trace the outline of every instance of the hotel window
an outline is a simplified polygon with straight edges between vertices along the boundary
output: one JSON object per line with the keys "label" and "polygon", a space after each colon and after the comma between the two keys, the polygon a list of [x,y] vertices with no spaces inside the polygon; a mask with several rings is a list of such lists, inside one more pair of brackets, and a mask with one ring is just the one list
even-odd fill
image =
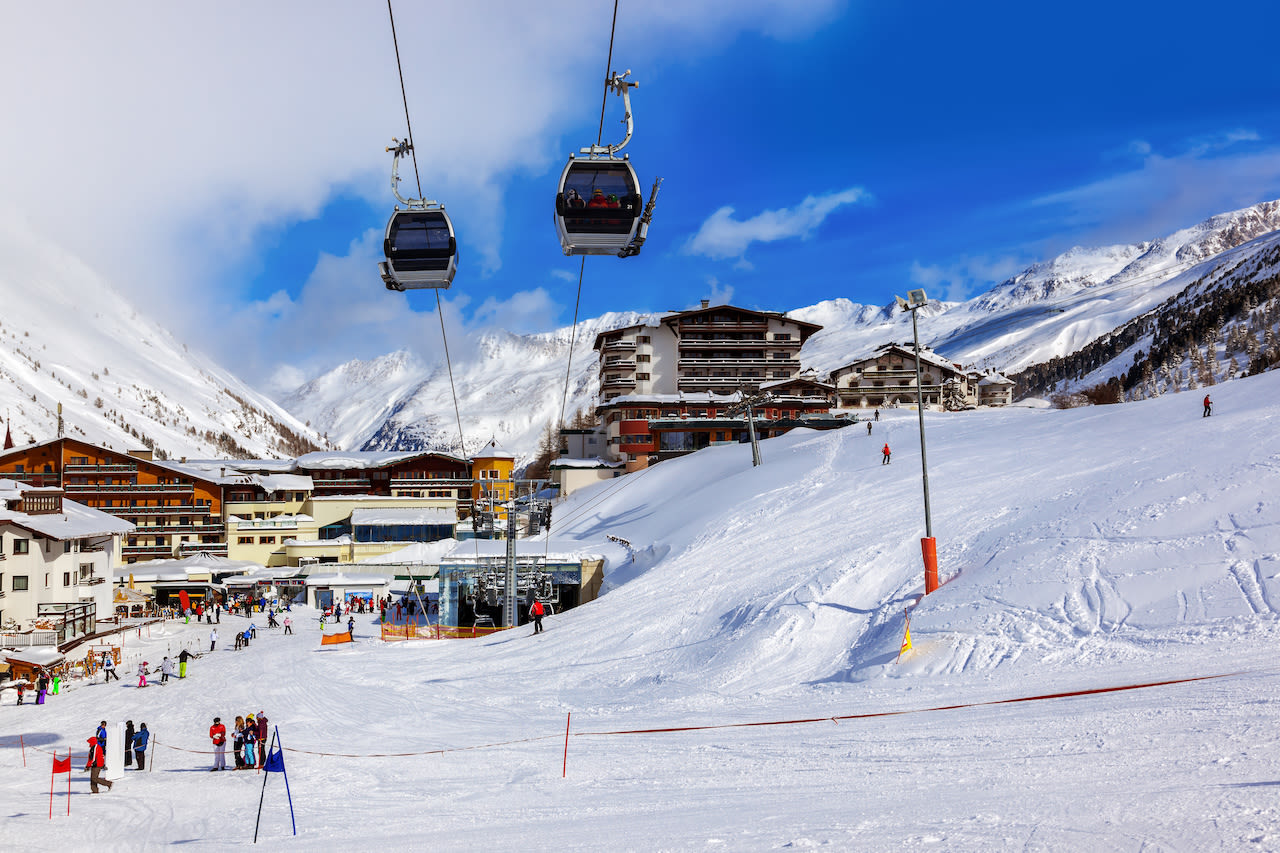
{"label": "hotel window", "polygon": [[639,381],[650,381],[650,373],[637,373],[636,378]]}
{"label": "hotel window", "polygon": [[14,554],[24,554],[29,553],[29,540],[25,539],[16,539],[12,542],[14,546],[13,551]]}
{"label": "hotel window", "polygon": [[258,544],[276,544],[276,536],[261,536],[258,540]]}
{"label": "hotel window", "polygon": [[255,538],[251,536],[239,536],[237,539],[237,544],[253,544]]}
{"label": "hotel window", "polygon": [[651,363],[651,356],[647,354],[638,354],[636,357],[636,361],[639,363]]}
{"label": "hotel window", "polygon": [[29,581],[28,576],[14,576],[12,579],[12,590],[16,592],[19,591],[27,591],[29,588]]}
{"label": "hotel window", "polygon": [[636,342],[639,344],[649,344],[651,341],[651,337],[647,335],[638,335],[636,338]]}
{"label": "hotel window", "polygon": [[68,570],[63,573],[63,586],[65,587],[71,585],[71,574]]}

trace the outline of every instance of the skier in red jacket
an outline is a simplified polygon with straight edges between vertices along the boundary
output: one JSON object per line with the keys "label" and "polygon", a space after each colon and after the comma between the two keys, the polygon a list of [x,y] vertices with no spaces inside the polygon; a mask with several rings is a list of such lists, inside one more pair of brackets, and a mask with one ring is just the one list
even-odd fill
{"label": "skier in red jacket", "polygon": [[530,608],[530,615],[534,622],[535,629],[534,634],[539,633],[543,631],[542,624],[542,619],[545,613],[544,605],[539,601],[535,599]]}
{"label": "skier in red jacket", "polygon": [[1206,394],[1203,401],[1203,413],[1202,417],[1206,417],[1211,416],[1211,410],[1212,402],[1210,398],[1210,395]]}
{"label": "skier in red jacket", "polygon": [[891,459],[891,451],[889,446],[887,442],[886,442],[882,449],[883,458],[882,460],[882,464],[889,464]]}

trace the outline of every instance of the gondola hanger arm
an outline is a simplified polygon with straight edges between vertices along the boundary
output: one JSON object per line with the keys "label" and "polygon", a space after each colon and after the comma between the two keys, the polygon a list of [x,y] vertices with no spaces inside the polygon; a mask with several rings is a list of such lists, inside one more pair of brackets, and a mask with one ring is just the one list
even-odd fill
{"label": "gondola hanger arm", "polygon": [[632,137],[634,125],[629,96],[630,89],[639,86],[638,82],[625,79],[632,73],[630,69],[621,74],[614,73],[606,82],[606,89],[622,97],[624,104],[624,117],[622,121],[626,128],[625,138],[619,143],[606,146],[596,145],[580,149],[580,153],[593,157],[603,155],[612,159],[616,153],[626,147]]}

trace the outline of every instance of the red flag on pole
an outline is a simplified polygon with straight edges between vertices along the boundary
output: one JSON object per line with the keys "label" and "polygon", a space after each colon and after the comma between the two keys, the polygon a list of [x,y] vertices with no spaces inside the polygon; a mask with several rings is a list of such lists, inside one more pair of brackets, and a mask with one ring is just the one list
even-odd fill
{"label": "red flag on pole", "polygon": [[53,793],[54,782],[58,773],[67,773],[68,779],[67,804],[67,814],[70,815],[70,808],[72,757],[70,749],[67,756],[68,757],[60,759],[54,752],[51,779],[49,819],[52,819]]}
{"label": "red flag on pole", "polygon": [[55,774],[65,772],[69,773],[72,771],[70,752],[66,758],[57,758],[56,753],[53,762],[53,768],[52,772]]}

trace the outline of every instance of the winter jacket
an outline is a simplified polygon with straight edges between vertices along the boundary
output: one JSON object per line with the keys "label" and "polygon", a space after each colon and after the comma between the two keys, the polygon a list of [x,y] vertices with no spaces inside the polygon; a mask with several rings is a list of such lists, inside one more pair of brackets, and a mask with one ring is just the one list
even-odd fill
{"label": "winter jacket", "polygon": [[223,745],[226,741],[226,728],[223,724],[219,723],[210,727],[209,735],[214,745]]}
{"label": "winter jacket", "polygon": [[187,649],[183,649],[179,654],[179,658],[180,662],[185,663],[188,661],[191,656],[191,654]]}
{"label": "winter jacket", "polygon": [[169,658],[165,658],[162,663],[161,668],[162,674],[167,675],[172,675],[174,671],[173,663]]}
{"label": "winter jacket", "polygon": [[102,748],[98,743],[96,738],[89,738],[87,742],[90,748],[85,767],[87,769],[93,767],[105,768],[105,757]]}
{"label": "winter jacket", "polygon": [[137,752],[145,751],[149,740],[149,731],[144,729],[137,732],[133,740],[132,748]]}
{"label": "winter jacket", "polygon": [[256,721],[257,731],[257,736],[260,741],[265,741],[267,738],[269,733],[268,726],[268,719],[264,716],[259,716]]}

